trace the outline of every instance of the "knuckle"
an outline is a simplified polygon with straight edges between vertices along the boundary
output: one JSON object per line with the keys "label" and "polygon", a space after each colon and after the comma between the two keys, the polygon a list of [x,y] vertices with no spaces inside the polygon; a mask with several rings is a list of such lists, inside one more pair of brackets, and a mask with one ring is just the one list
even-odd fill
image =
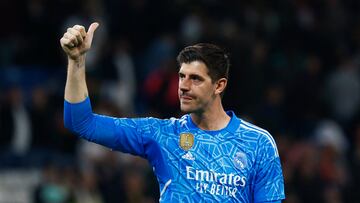
{"label": "knuckle", "polygon": [[75,24],[74,29],[79,30],[85,29],[84,28],[84,27],[80,25],[76,25]]}
{"label": "knuckle", "polygon": [[73,35],[69,32],[67,32],[66,34],[65,32],[65,37],[69,38]]}
{"label": "knuckle", "polygon": [[80,34],[78,30],[74,29],[71,31],[71,34],[75,36],[76,37]]}
{"label": "knuckle", "polygon": [[70,28],[69,33],[74,34],[76,34],[77,30],[73,28]]}
{"label": "knuckle", "polygon": [[78,37],[80,37],[80,32],[78,30],[74,30],[75,35]]}

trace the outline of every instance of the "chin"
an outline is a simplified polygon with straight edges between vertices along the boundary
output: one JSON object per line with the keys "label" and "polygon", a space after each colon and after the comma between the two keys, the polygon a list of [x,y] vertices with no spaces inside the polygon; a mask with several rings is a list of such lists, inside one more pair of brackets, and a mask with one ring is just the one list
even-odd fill
{"label": "chin", "polygon": [[186,106],[181,105],[180,108],[181,112],[186,113],[190,113],[194,112],[194,109],[190,108]]}
{"label": "chin", "polygon": [[180,108],[181,112],[187,114],[187,113],[191,113],[191,110],[184,108]]}

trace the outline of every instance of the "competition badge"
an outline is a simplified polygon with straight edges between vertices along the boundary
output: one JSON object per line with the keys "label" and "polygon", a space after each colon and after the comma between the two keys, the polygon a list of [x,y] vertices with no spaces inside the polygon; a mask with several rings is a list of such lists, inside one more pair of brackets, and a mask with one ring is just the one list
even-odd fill
{"label": "competition badge", "polygon": [[181,133],[180,136],[180,146],[183,150],[188,151],[194,144],[194,135],[190,133]]}

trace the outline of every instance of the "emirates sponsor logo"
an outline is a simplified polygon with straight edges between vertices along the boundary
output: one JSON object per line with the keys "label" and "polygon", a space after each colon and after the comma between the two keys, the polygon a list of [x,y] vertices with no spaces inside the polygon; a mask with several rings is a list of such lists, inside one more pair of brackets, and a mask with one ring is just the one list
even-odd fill
{"label": "emirates sponsor logo", "polygon": [[214,195],[221,195],[230,196],[235,198],[239,187],[246,187],[246,177],[231,173],[228,174],[224,173],[218,173],[214,171],[202,170],[195,169],[190,166],[186,166],[186,177],[188,180],[192,180],[196,181],[196,190],[201,193],[208,193]]}

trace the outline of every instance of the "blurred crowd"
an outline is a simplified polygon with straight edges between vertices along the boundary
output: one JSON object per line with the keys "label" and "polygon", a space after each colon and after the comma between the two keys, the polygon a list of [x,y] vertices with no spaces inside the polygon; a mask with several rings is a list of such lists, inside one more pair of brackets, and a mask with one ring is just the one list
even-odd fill
{"label": "blurred crowd", "polygon": [[360,137],[360,0],[248,0],[240,1],[202,0],[198,1],[182,0],[169,1],[131,0],[50,0],[1,0],[0,5],[1,30],[0,36],[0,171],[38,169],[42,178],[31,190],[32,199],[27,201],[39,203],[112,203],[116,202],[137,203],[150,203],[159,201],[159,188],[151,169],[145,160],[117,152],[80,140],[64,128],[62,118],[64,85],[66,77],[66,57],[62,52],[59,41],[67,27],[77,24],[88,26],[95,21],[101,24],[95,35],[92,49],[87,55],[87,82],[94,111],[101,114],[122,117],[151,116],[165,118],[180,116],[177,97],[177,87],[178,81],[176,55],[183,47],[199,42],[215,43],[225,48],[230,54],[232,62],[228,87],[224,96],[224,109],[232,109],[242,118],[270,131],[277,143],[283,167],[287,203],[316,202],[336,203],[347,202],[360,202]]}

